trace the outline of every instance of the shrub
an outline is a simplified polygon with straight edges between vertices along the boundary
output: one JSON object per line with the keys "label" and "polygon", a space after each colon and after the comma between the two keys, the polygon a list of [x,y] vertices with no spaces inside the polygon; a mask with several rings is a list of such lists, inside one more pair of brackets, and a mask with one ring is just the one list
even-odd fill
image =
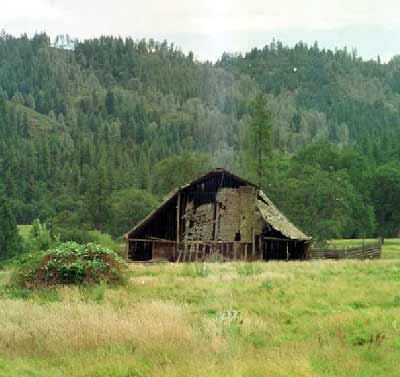
{"label": "shrub", "polygon": [[80,245],[74,242],[67,242],[55,248],[43,253],[38,253],[27,258],[22,262],[16,278],[18,284],[24,287],[30,288],[52,286],[60,284],[71,284],[116,283],[122,282],[123,276],[124,262],[113,252],[94,243],[89,243],[84,245]]}
{"label": "shrub", "polygon": [[73,228],[57,227],[55,231],[61,241],[64,242],[72,241],[80,244],[95,243],[104,247],[110,249],[114,251],[120,251],[121,247],[121,242],[114,241],[109,234],[101,232],[97,230],[90,230]]}

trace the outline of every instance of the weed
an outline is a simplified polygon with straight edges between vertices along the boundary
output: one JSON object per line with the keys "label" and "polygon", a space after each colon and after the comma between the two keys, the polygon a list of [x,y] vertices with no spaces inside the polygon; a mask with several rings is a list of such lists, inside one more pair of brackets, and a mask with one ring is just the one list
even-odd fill
{"label": "weed", "polygon": [[239,276],[254,276],[260,274],[262,271],[262,269],[260,265],[256,263],[241,263],[237,265],[237,272]]}
{"label": "weed", "polygon": [[261,283],[261,288],[265,289],[266,290],[272,290],[273,288],[273,284],[271,280],[266,280]]}
{"label": "weed", "polygon": [[181,276],[188,277],[194,277],[192,278],[199,277],[206,277],[208,276],[210,272],[209,268],[206,263],[192,263],[188,264],[185,264],[183,269],[181,273]]}

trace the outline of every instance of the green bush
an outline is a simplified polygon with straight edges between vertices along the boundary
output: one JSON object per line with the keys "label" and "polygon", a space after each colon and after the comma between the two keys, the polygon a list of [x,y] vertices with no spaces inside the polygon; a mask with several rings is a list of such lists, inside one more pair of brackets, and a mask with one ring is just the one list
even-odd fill
{"label": "green bush", "polygon": [[97,230],[90,230],[73,228],[64,228],[56,227],[55,232],[59,238],[61,242],[65,242],[72,241],[80,244],[95,243],[104,247],[110,249],[114,251],[119,251],[121,248],[121,242],[114,241],[109,234],[101,232]]}
{"label": "green bush", "polygon": [[67,242],[45,252],[37,253],[26,258],[20,261],[20,267],[17,272],[16,279],[17,284],[24,287],[31,288],[52,286],[62,284],[83,284],[106,283],[119,283],[123,281],[124,262],[112,251],[96,244],[90,243],[84,245],[80,245],[74,242]]}

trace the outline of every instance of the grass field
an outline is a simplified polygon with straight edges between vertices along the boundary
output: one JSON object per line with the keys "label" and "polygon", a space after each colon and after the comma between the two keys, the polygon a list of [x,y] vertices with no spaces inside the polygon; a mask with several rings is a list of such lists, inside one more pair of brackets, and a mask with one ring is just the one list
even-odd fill
{"label": "grass field", "polygon": [[34,292],[13,290],[6,287],[12,271],[6,270],[0,271],[0,376],[15,377],[34,376],[103,377],[175,376],[240,377],[290,376],[397,377],[400,352],[400,260],[380,261],[335,261],[213,264],[130,266],[128,283],[121,287],[68,287]]}

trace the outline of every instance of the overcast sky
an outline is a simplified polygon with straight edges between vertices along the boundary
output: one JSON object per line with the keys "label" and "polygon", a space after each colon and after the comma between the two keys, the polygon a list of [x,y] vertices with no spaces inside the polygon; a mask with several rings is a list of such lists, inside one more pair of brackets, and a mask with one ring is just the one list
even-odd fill
{"label": "overcast sky", "polygon": [[107,34],[130,36],[136,39],[143,38],[167,39],[187,51],[192,50],[198,58],[215,60],[225,51],[233,52],[246,51],[256,46],[261,47],[270,42],[274,37],[290,45],[300,40],[311,43],[317,40],[321,46],[331,48],[347,46],[357,48],[359,54],[366,58],[375,58],[378,54],[386,61],[396,54],[400,54],[400,0],[297,0],[108,0],[0,0],[0,29],[4,28],[9,33],[16,35],[26,32],[30,35],[36,31],[45,31],[51,35],[68,34],[73,37],[84,38]]}

